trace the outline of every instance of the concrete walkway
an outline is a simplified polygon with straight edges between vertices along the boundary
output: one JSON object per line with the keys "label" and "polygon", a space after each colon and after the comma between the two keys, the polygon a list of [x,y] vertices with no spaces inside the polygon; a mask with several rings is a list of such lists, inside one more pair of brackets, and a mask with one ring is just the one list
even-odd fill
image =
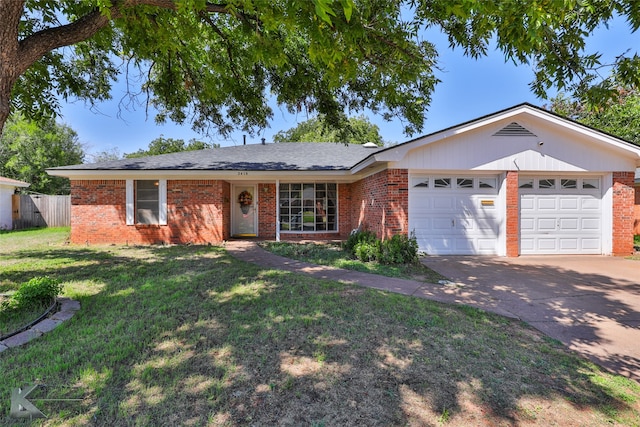
{"label": "concrete walkway", "polygon": [[500,258],[494,257],[423,257],[424,264],[452,280],[452,284],[440,285],[387,277],[301,262],[278,256],[262,249],[253,241],[227,241],[226,248],[230,254],[239,259],[266,267],[306,274],[322,279],[333,280],[448,303],[465,304],[526,322],[604,367],[618,374],[640,380],[640,262],[611,257],[583,256]]}

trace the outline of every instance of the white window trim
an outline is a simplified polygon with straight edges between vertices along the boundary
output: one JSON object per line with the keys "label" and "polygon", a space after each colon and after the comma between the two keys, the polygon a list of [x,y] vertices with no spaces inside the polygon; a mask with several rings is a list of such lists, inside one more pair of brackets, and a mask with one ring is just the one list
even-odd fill
{"label": "white window trim", "polygon": [[[135,216],[135,193],[134,188],[135,180],[131,179],[126,179],[126,225],[136,225]],[[167,203],[167,179],[159,179],[159,220],[158,225],[167,225],[167,210],[168,212]]]}
{"label": "white window trim", "polygon": [[126,182],[126,225],[135,225],[135,215],[134,192],[134,180],[128,179]]}

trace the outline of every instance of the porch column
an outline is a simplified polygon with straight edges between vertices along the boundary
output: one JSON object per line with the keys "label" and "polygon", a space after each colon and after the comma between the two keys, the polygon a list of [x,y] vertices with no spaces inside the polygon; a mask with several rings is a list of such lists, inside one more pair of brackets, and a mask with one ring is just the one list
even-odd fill
{"label": "porch column", "polygon": [[506,255],[509,257],[519,257],[519,237],[520,233],[519,226],[519,202],[518,179],[518,171],[508,171],[506,177]]}

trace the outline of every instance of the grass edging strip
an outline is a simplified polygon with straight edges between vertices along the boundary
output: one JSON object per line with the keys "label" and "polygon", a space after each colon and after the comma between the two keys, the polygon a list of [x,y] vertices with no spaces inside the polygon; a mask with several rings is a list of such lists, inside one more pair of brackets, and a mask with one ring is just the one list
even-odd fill
{"label": "grass edging strip", "polygon": [[54,308],[58,307],[58,299],[56,298],[52,304],[46,309],[44,313],[34,320],[28,324],[18,329],[0,337],[0,341],[10,338],[20,333],[30,329],[44,319],[50,315]]}

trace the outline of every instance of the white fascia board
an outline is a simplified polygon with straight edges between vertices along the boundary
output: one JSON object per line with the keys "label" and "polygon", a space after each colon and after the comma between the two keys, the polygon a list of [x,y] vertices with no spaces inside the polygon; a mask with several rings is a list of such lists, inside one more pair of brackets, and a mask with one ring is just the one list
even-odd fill
{"label": "white fascia board", "polygon": [[634,145],[615,137],[572,121],[562,118],[547,112],[528,108],[526,112],[531,115],[565,128],[572,131],[588,137],[599,142],[604,143],[629,154],[638,159],[638,165],[640,168],[640,147]]}
{"label": "white fascia board", "polygon": [[46,172],[53,176],[60,176],[75,180],[111,180],[144,179],[148,177],[175,180],[189,180],[198,179],[234,181],[254,181],[259,182],[281,180],[293,181],[307,180],[341,182],[353,182],[354,178],[350,171],[231,171],[178,170],[142,170],[138,171],[116,170],[50,170]]}

